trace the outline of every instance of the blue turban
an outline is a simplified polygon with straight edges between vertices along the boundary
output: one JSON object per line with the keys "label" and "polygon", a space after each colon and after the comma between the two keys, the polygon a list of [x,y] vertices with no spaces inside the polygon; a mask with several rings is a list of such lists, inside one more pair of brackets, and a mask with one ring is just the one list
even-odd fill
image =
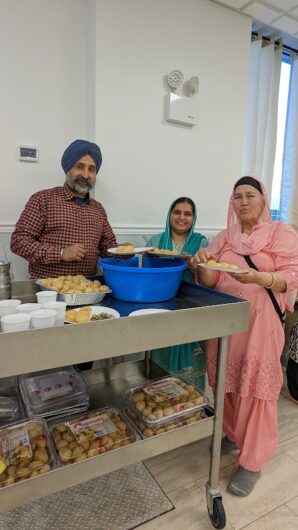
{"label": "blue turban", "polygon": [[61,160],[61,164],[64,171],[66,174],[76,163],[76,162],[86,155],[90,155],[94,161],[96,166],[96,173],[98,172],[102,163],[102,156],[101,151],[98,145],[85,140],[77,139],[68,146],[64,152]]}

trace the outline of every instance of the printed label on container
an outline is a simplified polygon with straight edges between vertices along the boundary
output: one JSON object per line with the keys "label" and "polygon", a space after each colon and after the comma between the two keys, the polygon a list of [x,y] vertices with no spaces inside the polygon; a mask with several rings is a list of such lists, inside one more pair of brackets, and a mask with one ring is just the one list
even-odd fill
{"label": "printed label on container", "polygon": [[93,438],[99,438],[112,432],[117,431],[117,428],[111,420],[106,414],[101,414],[81,421],[73,422],[67,424],[75,437],[78,439],[81,439],[85,437],[89,439]]}
{"label": "printed label on container", "polygon": [[47,377],[41,378],[37,383],[37,388],[39,392],[40,397],[43,401],[59,397],[73,392],[72,387],[73,382],[68,374],[65,373],[57,374],[50,375]]}
{"label": "printed label on container", "polygon": [[5,462],[6,466],[11,464],[15,464],[22,461],[23,458],[32,458],[32,452],[28,432],[26,427],[22,427],[24,428],[10,430],[11,431],[3,436],[2,437],[0,433],[0,458]]}
{"label": "printed label on container", "polygon": [[178,384],[172,381],[166,381],[164,382],[157,383],[150,385],[146,385],[144,388],[144,392],[157,402],[161,402],[184,395],[189,393]]}

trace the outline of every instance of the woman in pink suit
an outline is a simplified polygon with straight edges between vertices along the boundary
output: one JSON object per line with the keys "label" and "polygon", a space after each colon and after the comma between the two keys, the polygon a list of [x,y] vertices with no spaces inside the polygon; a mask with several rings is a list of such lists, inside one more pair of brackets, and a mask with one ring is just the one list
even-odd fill
{"label": "woman in pink suit", "polygon": [[[272,222],[266,192],[262,183],[251,177],[242,177],[235,184],[229,205],[226,230],[219,233],[208,248],[199,249],[190,265],[193,270],[198,269],[199,282],[208,287],[213,287],[222,292],[250,301],[250,319],[248,332],[230,336],[229,342],[225,394],[223,429],[226,435],[222,441],[222,454],[237,448],[240,452],[238,461],[239,466],[228,487],[229,491],[236,495],[245,496],[250,493],[259,477],[262,466],[274,453],[278,447],[277,402],[283,379],[280,358],[284,343],[284,333],[281,313],[286,309],[292,311],[295,298],[295,291],[298,286],[298,235],[288,224],[281,222]],[[198,263],[206,263],[209,259],[237,265],[239,269],[248,269],[247,273],[220,272],[197,267]],[[207,359],[209,384],[214,388],[216,373],[217,349],[217,339],[209,340]],[[273,294],[277,303],[275,308],[269,292]],[[244,256],[248,257],[249,265]]]}

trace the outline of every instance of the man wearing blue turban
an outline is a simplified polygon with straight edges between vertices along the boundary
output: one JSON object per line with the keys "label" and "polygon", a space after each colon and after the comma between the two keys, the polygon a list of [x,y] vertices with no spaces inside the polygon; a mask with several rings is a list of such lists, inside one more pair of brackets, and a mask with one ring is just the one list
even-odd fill
{"label": "man wearing blue turban", "polygon": [[61,163],[63,169],[66,174],[71,168],[75,166],[76,162],[86,155],[90,155],[94,162],[96,167],[96,175],[101,167],[102,161],[102,156],[101,151],[98,145],[85,140],[78,139],[74,141],[67,147],[62,156]]}
{"label": "man wearing blue turban", "polygon": [[102,154],[98,145],[87,140],[77,139],[70,144],[63,153],[61,164],[66,176],[66,181],[64,185],[35,193],[28,201],[17,223],[11,239],[11,251],[29,261],[29,273],[32,278],[42,278],[81,274],[87,276],[96,274],[98,259],[109,255],[107,249],[117,245],[115,236],[108,221],[106,213],[101,203],[90,197],[90,192],[94,187],[96,180],[96,176],[102,164]]}

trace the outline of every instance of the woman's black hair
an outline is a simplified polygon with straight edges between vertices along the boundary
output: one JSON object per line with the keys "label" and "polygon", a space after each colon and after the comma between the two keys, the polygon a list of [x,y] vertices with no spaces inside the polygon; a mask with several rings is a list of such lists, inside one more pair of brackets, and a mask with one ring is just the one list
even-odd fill
{"label": "woman's black hair", "polygon": [[195,215],[196,209],[195,203],[194,202],[191,198],[185,197],[180,197],[176,199],[172,204],[170,212],[171,213],[178,203],[187,203],[191,206],[193,215]]}

